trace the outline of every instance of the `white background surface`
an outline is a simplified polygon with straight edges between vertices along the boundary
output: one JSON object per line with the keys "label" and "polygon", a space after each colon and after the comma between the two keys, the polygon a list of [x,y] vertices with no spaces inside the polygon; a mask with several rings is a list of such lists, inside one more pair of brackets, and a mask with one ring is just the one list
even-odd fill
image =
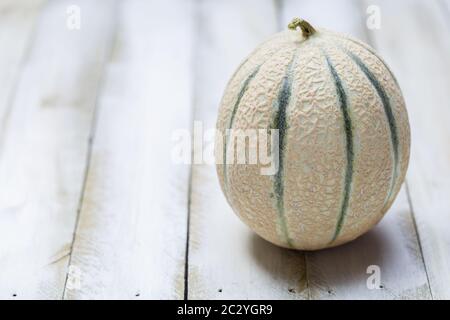
{"label": "white background surface", "polygon": [[[228,299],[433,299],[450,298],[450,41],[450,2],[410,0],[393,1],[269,0],[158,0],[90,1],[1,0],[0,5],[0,298],[9,299]],[[171,162],[172,134],[177,129],[191,129],[194,120],[202,121],[205,129],[214,127],[218,105],[227,80],[240,62],[256,45],[272,34],[285,28],[295,15],[307,19],[311,24],[346,33],[369,43],[384,57],[398,78],[408,107],[412,132],[412,154],[406,183],[394,205],[380,224],[367,234],[348,245],[316,252],[296,252],[275,247],[256,236],[232,213],[220,190],[214,167],[210,165],[178,165]],[[366,27],[368,5],[378,5],[381,11],[381,29],[372,31]],[[370,290],[366,284],[370,264],[380,266],[382,288]],[[68,9],[72,4],[81,8],[81,30],[67,28]]]}

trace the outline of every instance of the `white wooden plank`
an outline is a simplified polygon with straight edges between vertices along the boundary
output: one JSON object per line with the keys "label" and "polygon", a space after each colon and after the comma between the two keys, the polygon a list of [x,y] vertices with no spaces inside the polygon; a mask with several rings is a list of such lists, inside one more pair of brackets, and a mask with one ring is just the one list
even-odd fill
{"label": "white wooden plank", "polygon": [[[81,0],[76,3],[83,8],[82,30],[72,31],[66,28],[66,9],[73,1],[54,1],[44,8],[38,22],[35,32],[34,44],[27,55],[8,115],[4,120],[0,158],[0,236],[0,297],[5,298],[61,298],[63,290],[69,253],[83,178],[96,91],[113,24],[112,14],[106,2],[94,2],[87,0]],[[23,26],[18,26],[16,35],[12,30],[9,37],[23,43]]]}
{"label": "white wooden plank", "polygon": [[173,146],[172,135],[178,129],[189,130],[192,112],[191,83],[191,66],[193,7],[191,1],[178,0],[166,1],[144,1],[135,0],[121,2],[117,39],[112,60],[108,67],[103,90],[99,100],[98,122],[93,144],[92,154],[70,266],[81,276],[80,286],[72,286],[76,281],[70,275],[66,290],[65,299],[174,299],[183,298],[186,237],[187,226],[189,165],[176,164],[170,159]]}
{"label": "white wooden plank", "polygon": [[[321,251],[307,253],[306,258],[310,295],[312,299],[415,299],[430,298],[429,288],[411,213],[405,192],[403,189],[395,203],[381,223],[367,234],[349,244],[339,247]],[[367,41],[365,18],[366,8],[355,1],[291,1],[285,0],[283,7],[283,23],[287,23],[293,18],[289,15],[293,12],[300,12],[303,18],[313,21],[317,27],[323,27],[352,35],[362,40]],[[367,281],[371,274],[367,268],[373,265],[379,267],[381,272],[381,283],[382,289],[373,289],[367,286]]]}
{"label": "white wooden plank", "polygon": [[433,298],[438,299],[450,299],[450,234],[447,229],[450,224],[450,182],[448,178],[450,174],[450,130],[448,124],[450,117],[449,103],[450,99],[450,62],[448,58],[450,50],[450,31],[448,11],[437,2],[408,0],[409,1],[376,1],[372,3],[379,5],[382,12],[381,29],[372,33],[376,46],[391,65],[403,90],[409,111],[412,133],[412,153],[407,178],[411,201],[416,220]]}
{"label": "white wooden plank", "polygon": [[[193,166],[190,217],[189,268],[189,299],[260,299],[305,298],[305,274],[303,257],[301,253],[278,248],[255,235],[236,217],[227,203],[220,189],[214,165],[201,164]],[[227,81],[238,65],[256,46],[276,31],[276,10],[272,1],[227,1],[203,1],[199,9],[198,44],[198,56],[196,60],[195,120],[201,121],[205,130],[215,128],[218,106]]]}
{"label": "white wooden plank", "polygon": [[4,125],[5,118],[10,110],[10,100],[12,99],[24,58],[28,49],[32,45],[33,33],[36,18],[44,2],[45,1],[34,1],[30,2],[18,1],[4,1],[0,3],[0,68],[1,72],[0,77],[0,121],[1,129]]}

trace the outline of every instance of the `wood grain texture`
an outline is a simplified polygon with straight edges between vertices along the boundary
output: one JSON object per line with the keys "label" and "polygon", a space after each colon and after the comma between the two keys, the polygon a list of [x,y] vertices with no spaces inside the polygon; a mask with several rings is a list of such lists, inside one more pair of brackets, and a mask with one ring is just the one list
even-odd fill
{"label": "wood grain texture", "polygon": [[448,58],[450,51],[450,35],[449,14],[441,2],[409,1],[375,1],[382,11],[381,29],[370,33],[376,47],[391,65],[403,90],[409,111],[412,133],[412,149],[410,165],[407,178],[410,199],[414,213],[429,279],[433,298],[438,299],[450,299],[450,236],[449,231],[450,221],[449,211],[450,205],[450,159],[450,130],[448,124],[450,117],[450,109],[448,103],[450,99],[450,62]]}
{"label": "wood grain texture", "polygon": [[[170,157],[174,142],[170,139],[177,129],[190,129],[191,103],[191,66],[193,7],[191,1],[136,1],[121,1],[117,23],[118,31],[112,56],[107,68],[99,101],[99,110],[91,157],[71,261],[71,267],[76,269],[81,278],[79,287],[67,285],[65,299],[171,299],[184,298],[184,277],[189,165],[175,164]],[[68,285],[73,280],[69,275]]]}
{"label": "wood grain texture", "polygon": [[[101,1],[83,0],[2,0],[0,7],[0,298],[47,299],[181,299],[413,299],[450,299],[450,238],[449,234],[450,182],[450,130],[448,125],[450,93],[450,0],[427,1],[415,0],[386,1],[314,0],[148,0]],[[215,127],[219,102],[227,81],[244,57],[269,36],[282,29],[295,16],[303,17],[313,25],[348,34],[371,44],[387,62],[397,77],[404,94],[410,117],[412,136],[412,152],[406,185],[380,224],[359,239],[341,247],[307,253],[279,248],[259,238],[235,216],[220,189],[214,164],[194,164],[190,175],[190,165],[173,163],[174,133],[185,133],[202,122],[206,154],[210,156],[214,140],[210,129]],[[380,6],[381,30],[371,30],[366,28],[368,5]],[[73,5],[81,8],[81,30],[67,29],[68,7]],[[380,267],[382,289],[369,289],[370,266]]]}
{"label": "wood grain texture", "polygon": [[[326,250],[306,253],[308,281],[311,299],[429,299],[430,295],[425,271],[407,197],[403,189],[394,204],[380,224],[363,236],[347,245]],[[351,35],[364,41],[368,40],[365,28],[365,7],[354,1],[328,1],[285,1],[282,7],[283,11],[282,17],[285,24],[291,19],[290,14],[294,12],[301,12],[303,18],[314,21],[317,26],[328,28]],[[380,267],[382,288],[376,289],[371,289],[367,285],[367,281],[371,274],[366,272],[371,264]]]}
{"label": "wood grain texture", "polygon": [[[76,31],[66,28],[66,10],[72,1],[53,1],[42,10],[36,28],[33,43],[22,64],[22,70],[11,101],[10,111],[3,120],[0,159],[0,209],[0,232],[2,239],[0,243],[0,294],[2,298],[15,297],[24,299],[33,298],[61,298],[72,237],[85,167],[89,135],[97,88],[113,22],[111,12],[106,2],[99,3],[86,0],[77,3],[85,9],[82,23],[83,29]],[[24,39],[9,35],[12,41],[18,41],[19,47],[14,44],[10,48],[20,54]],[[25,38],[30,20],[24,25],[18,25],[17,29]],[[29,13],[26,19],[32,19],[33,14]]]}

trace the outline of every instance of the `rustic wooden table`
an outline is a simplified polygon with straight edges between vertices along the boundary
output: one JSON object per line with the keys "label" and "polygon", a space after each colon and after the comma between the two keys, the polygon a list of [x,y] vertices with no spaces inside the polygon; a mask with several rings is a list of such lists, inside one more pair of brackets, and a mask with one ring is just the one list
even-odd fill
{"label": "rustic wooden table", "polygon": [[[31,0],[1,0],[0,9],[0,298],[49,299],[229,299],[450,299],[450,96],[450,1],[401,0],[397,1],[298,0],[108,1],[74,0],[51,1]],[[369,43],[384,57],[399,79],[408,107],[412,132],[412,154],[406,183],[394,205],[379,225],[356,241],[337,248],[315,252],[296,252],[275,247],[256,236],[233,214],[222,195],[213,165],[182,165],[172,162],[173,132],[179,129],[191,130],[194,120],[202,121],[204,128],[214,127],[218,104],[226,82],[242,58],[269,35],[284,28],[293,16],[302,16],[315,25],[350,34]],[[366,22],[377,7],[381,16],[379,29],[367,28]],[[380,287],[373,289],[370,280],[375,273],[381,277]]]}

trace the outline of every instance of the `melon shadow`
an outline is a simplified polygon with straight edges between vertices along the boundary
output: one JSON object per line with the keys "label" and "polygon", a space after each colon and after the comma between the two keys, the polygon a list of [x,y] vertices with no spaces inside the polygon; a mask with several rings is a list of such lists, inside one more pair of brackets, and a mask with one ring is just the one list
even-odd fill
{"label": "melon shadow", "polygon": [[[368,266],[379,266],[382,271],[384,267],[389,267],[393,263],[388,261],[393,253],[389,237],[385,237],[386,229],[379,225],[367,233],[352,241],[341,246],[314,251],[301,251],[283,248],[276,246],[252,232],[250,252],[258,264],[264,270],[278,280],[286,284],[286,290],[298,292],[307,290],[303,294],[308,294],[313,298],[319,295],[323,296],[324,292],[331,295],[335,293],[336,288],[347,286],[367,288],[367,279],[372,274],[368,272]],[[313,287],[309,283],[314,283]]]}

